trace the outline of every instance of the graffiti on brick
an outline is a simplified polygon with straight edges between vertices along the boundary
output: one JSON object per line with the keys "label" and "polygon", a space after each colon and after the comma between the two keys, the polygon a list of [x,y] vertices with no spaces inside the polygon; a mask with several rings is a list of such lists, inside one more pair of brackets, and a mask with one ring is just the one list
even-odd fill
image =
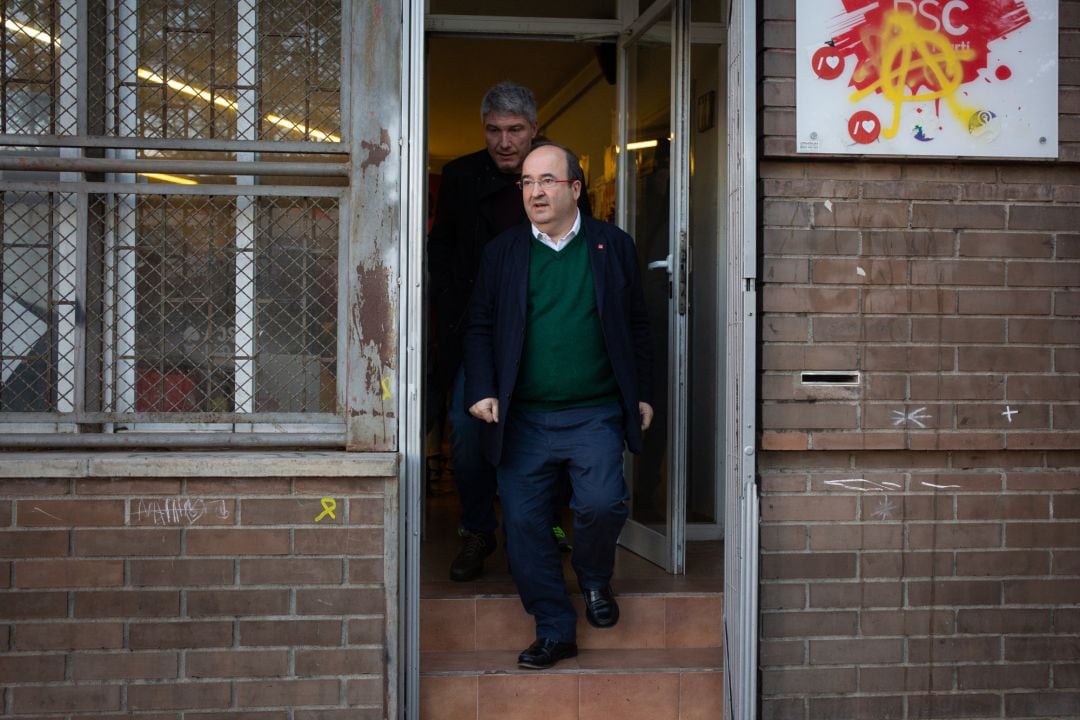
{"label": "graffiti on brick", "polygon": [[926,428],[927,426],[923,421],[932,419],[932,415],[926,413],[926,406],[911,411],[897,410],[892,411],[893,426],[906,426],[910,423],[912,423],[920,428]]}
{"label": "graffiti on brick", "polygon": [[323,510],[314,520],[316,523],[321,522],[324,518],[328,516],[332,519],[336,519],[336,516],[334,512],[337,507],[336,499],[332,498],[324,498],[321,499],[321,505]]}
{"label": "graffiti on brick", "polygon": [[140,500],[129,508],[129,521],[148,522],[162,526],[193,525],[208,516],[219,519],[228,519],[231,513],[224,499],[208,500],[200,498],[190,498],[178,497],[158,500]]}

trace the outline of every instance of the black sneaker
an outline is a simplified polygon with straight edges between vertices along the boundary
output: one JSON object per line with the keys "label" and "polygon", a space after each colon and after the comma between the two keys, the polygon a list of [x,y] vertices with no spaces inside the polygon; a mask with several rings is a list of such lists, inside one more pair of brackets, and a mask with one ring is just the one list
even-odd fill
{"label": "black sneaker", "polygon": [[451,580],[459,582],[471,581],[481,576],[483,572],[483,560],[493,553],[497,546],[497,541],[494,533],[473,532],[465,529],[459,529],[459,534],[463,540],[462,548],[451,564],[450,573]]}

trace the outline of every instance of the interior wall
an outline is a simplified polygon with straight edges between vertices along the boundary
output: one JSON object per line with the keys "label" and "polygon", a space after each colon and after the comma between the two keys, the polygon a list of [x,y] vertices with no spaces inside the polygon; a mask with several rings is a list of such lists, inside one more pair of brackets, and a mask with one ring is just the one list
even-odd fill
{"label": "interior wall", "polygon": [[615,176],[614,155],[617,127],[616,90],[614,85],[610,85],[601,77],[580,97],[552,122],[541,130],[550,139],[565,145],[573,150],[587,167],[587,185],[593,196],[594,213],[603,219],[608,219],[602,211],[604,203],[598,201],[606,186],[610,186],[610,193],[613,200]]}

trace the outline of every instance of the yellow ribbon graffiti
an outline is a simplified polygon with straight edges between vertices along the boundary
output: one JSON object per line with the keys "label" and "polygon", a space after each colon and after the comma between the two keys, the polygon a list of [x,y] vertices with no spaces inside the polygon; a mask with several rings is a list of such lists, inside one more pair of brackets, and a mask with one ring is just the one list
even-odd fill
{"label": "yellow ribbon graffiti", "polygon": [[[895,137],[899,128],[902,104],[906,102],[923,102],[943,98],[957,117],[966,120],[971,114],[971,110],[962,106],[956,98],[956,92],[963,80],[962,61],[974,59],[976,52],[970,48],[956,49],[943,33],[920,27],[912,14],[894,10],[885,16],[880,38],[875,42],[873,38],[864,37],[863,42],[868,47],[880,46],[880,55],[870,58],[869,67],[860,69],[853,79],[857,81],[866,76],[871,69],[876,70],[879,80],[852,94],[850,100],[855,102],[878,90],[893,106],[892,126],[883,129],[882,133],[885,138]],[[934,89],[928,92],[917,93],[915,86],[921,80]],[[909,88],[912,94],[906,94]]]}
{"label": "yellow ribbon graffiti", "polygon": [[328,515],[332,519],[337,519],[334,511],[336,508],[336,500],[333,498],[321,498],[321,504],[324,511],[315,518],[315,522],[319,522]]}
{"label": "yellow ribbon graffiti", "polygon": [[383,392],[382,399],[384,400],[391,399],[392,396],[391,391],[391,377],[383,377],[381,380],[381,385]]}

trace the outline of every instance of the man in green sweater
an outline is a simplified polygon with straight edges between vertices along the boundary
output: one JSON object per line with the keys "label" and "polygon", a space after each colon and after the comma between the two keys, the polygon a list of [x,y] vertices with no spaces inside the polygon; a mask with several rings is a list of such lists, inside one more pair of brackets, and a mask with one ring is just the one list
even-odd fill
{"label": "man in green sweater", "polygon": [[550,531],[551,508],[559,472],[567,471],[573,487],[574,543],[572,563],[585,599],[586,619],[596,628],[614,627],[620,615],[611,584],[617,538],[627,518],[627,489],[623,473],[623,449],[640,452],[643,433],[651,421],[651,362],[648,324],[633,239],[616,227],[581,215],[576,207],[584,179],[577,158],[566,148],[548,143],[536,146],[524,160],[520,185],[530,223],[506,231],[486,246],[468,314],[465,341],[465,402],[473,415],[486,423],[483,437],[487,459],[495,466],[512,572],[525,609],[536,619],[536,641],[517,658],[522,667],[545,668],[576,654],[576,614],[567,592],[557,545]]}

